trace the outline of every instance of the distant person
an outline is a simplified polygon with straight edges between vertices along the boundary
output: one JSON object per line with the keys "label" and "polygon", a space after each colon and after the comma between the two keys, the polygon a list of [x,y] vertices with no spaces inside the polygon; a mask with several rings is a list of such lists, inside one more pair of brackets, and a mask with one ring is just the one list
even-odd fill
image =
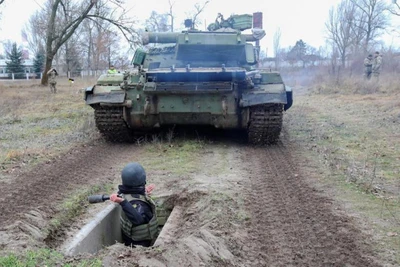
{"label": "distant person", "polygon": [[382,61],[382,57],[380,53],[377,50],[374,55],[374,57],[372,67],[372,73],[373,77],[377,80],[379,80],[380,73]]}
{"label": "distant person", "polygon": [[110,200],[114,202],[119,203],[123,211],[120,218],[122,235],[125,245],[130,246],[138,245],[148,247],[150,246],[158,233],[158,224],[155,204],[149,196],[154,187],[152,184],[146,187],[146,174],[144,168],[139,163],[131,162],[124,167],[121,173],[122,185],[118,185],[119,193],[110,195]]}
{"label": "distant person", "polygon": [[111,65],[108,71],[108,74],[116,74],[117,72],[117,71],[114,66],[115,65]]}
{"label": "distant person", "polygon": [[372,73],[373,57],[373,56],[374,55],[370,54],[364,59],[364,77],[366,80],[370,80]]}
{"label": "distant person", "polygon": [[58,73],[55,68],[52,67],[47,73],[48,77],[48,80],[50,88],[50,92],[52,93],[56,93],[57,91],[56,86],[57,82],[56,78],[58,75]]}

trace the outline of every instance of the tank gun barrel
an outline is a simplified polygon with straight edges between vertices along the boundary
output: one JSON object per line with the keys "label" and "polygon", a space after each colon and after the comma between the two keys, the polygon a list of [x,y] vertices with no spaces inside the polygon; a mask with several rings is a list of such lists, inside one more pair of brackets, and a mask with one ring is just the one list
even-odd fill
{"label": "tank gun barrel", "polygon": [[[161,44],[168,43],[176,43],[179,35],[181,33],[175,32],[147,32],[142,35],[142,41],[143,45],[146,45],[152,43],[163,43]],[[258,40],[253,34],[242,34],[240,35],[244,36],[246,41],[250,42],[254,42]],[[211,33],[209,32],[198,32],[201,33]],[[226,35],[226,32],[222,32],[220,33],[225,33]]]}
{"label": "tank gun barrel", "polygon": [[246,76],[249,77],[253,77],[261,72],[257,70],[253,70],[255,71],[250,71],[246,72]]}
{"label": "tank gun barrel", "polygon": [[147,32],[142,35],[142,39],[143,45],[146,45],[150,43],[175,43],[179,34],[180,33],[172,32],[150,32],[152,33]]}

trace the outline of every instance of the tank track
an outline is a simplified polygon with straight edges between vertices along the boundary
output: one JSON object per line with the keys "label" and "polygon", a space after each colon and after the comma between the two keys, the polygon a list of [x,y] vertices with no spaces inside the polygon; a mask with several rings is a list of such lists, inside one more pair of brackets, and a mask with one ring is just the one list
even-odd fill
{"label": "tank track", "polygon": [[249,143],[256,145],[266,145],[275,144],[279,139],[280,133],[282,128],[283,114],[283,104],[266,104],[264,105],[259,105],[250,107],[250,118],[248,128],[248,139]]}
{"label": "tank track", "polygon": [[95,123],[97,128],[106,140],[112,142],[134,142],[133,131],[128,127],[123,118],[123,107],[109,107],[95,106],[94,109]]}

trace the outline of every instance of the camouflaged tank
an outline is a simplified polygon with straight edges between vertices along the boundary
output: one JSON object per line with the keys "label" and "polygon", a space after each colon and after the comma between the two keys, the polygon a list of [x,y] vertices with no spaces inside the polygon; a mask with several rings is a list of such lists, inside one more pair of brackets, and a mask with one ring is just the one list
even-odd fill
{"label": "camouflaged tank", "polygon": [[166,125],[209,125],[224,129],[246,129],[249,142],[255,144],[270,144],[278,142],[281,130],[283,113],[292,105],[292,91],[283,83],[280,73],[264,69],[258,69],[258,41],[266,35],[262,29],[252,29],[250,33],[244,34],[243,30],[252,28],[252,15],[237,15],[225,20],[219,15],[216,21],[208,27],[208,31],[201,31],[190,29],[177,33],[144,33],[143,44],[151,47],[136,50],[132,62],[136,71],[114,74],[104,74],[98,79],[97,84],[85,90],[85,102],[94,109],[96,126],[106,139],[113,141],[128,141],[137,132],[145,132]]}

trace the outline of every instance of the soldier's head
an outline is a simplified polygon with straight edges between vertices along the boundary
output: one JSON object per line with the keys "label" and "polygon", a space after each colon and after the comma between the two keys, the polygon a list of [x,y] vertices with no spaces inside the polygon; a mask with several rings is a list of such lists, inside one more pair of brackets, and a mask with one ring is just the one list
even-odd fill
{"label": "soldier's head", "polygon": [[375,53],[375,57],[379,56],[380,54],[377,50]]}
{"label": "soldier's head", "polygon": [[146,182],[146,174],[144,169],[139,163],[135,162],[131,162],[126,165],[123,169],[121,173],[122,184],[127,187],[138,187],[145,186]]}
{"label": "soldier's head", "polygon": [[369,59],[372,59],[373,57],[372,53],[371,55],[370,53],[368,56]]}
{"label": "soldier's head", "polygon": [[114,65],[111,65],[110,68],[112,70],[116,69],[115,68]]}

